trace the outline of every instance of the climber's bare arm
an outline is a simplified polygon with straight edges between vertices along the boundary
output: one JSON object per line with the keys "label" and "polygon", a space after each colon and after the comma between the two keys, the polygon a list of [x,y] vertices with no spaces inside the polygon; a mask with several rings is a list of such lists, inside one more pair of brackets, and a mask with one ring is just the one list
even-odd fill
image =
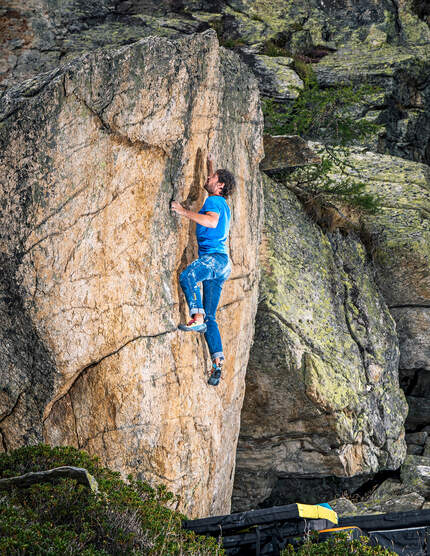
{"label": "climber's bare arm", "polygon": [[172,201],[171,206],[171,210],[172,210],[181,216],[184,216],[189,219],[203,226],[210,228],[216,228],[219,218],[219,214],[214,212],[207,212],[203,214],[197,213],[189,210],[183,207],[180,203],[176,201]]}

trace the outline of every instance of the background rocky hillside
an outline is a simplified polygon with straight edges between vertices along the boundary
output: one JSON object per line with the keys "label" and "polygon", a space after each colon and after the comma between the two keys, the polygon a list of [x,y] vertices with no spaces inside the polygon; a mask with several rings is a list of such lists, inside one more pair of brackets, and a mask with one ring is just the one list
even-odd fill
{"label": "background rocky hillside", "polygon": [[[4,183],[2,221],[2,377],[3,385],[1,430],[4,450],[41,440],[82,447],[101,456],[110,467],[165,483],[182,497],[187,513],[198,516],[229,511],[234,476],[233,508],[238,510],[289,501],[315,502],[364,487],[377,472],[395,471],[395,491],[401,490],[399,469],[406,457],[404,420],[410,456],[401,473],[402,482],[413,476],[425,454],[430,418],[430,312],[430,48],[429,9],[419,0],[304,1],[242,0],[201,2],[197,0],[62,2],[8,1],[0,12],[1,46],[0,85],[2,160]],[[349,109],[354,118],[378,123],[378,130],[349,151],[351,170],[382,203],[378,214],[359,213],[353,230],[321,227],[273,171],[268,177],[257,170],[262,154],[262,121],[258,95],[289,107],[305,87],[310,67],[322,89],[335,89],[345,83],[369,85],[369,93]],[[203,380],[207,356],[201,340],[178,337],[174,326],[185,314],[176,276],[195,254],[192,228],[169,213],[168,202],[175,197],[197,209],[203,200],[204,159],[212,149],[219,165],[230,167],[240,180],[233,202],[233,222],[230,246],[234,270],[224,290],[219,316],[229,356],[225,381],[217,391],[208,391]],[[407,500],[411,507],[422,507],[428,492],[424,487]],[[316,141],[333,142],[322,128],[309,137]],[[281,152],[282,169],[297,164]],[[302,146],[302,159],[310,156]]]}

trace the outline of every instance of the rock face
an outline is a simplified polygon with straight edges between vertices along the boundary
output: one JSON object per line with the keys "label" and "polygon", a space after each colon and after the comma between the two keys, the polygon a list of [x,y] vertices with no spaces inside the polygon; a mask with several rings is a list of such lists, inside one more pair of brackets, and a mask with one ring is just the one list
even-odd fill
{"label": "rock face", "polygon": [[205,30],[208,26],[185,15],[175,14],[175,2],[171,0],[163,0],[155,2],[148,0],[132,0],[125,2],[114,0],[95,0],[91,2],[84,0],[5,0],[0,8],[0,90],[45,71],[49,71],[68,60],[96,48],[129,44],[147,36],[154,35],[173,37]]}
{"label": "rock face", "polygon": [[[360,236],[322,233],[318,226],[307,219],[290,193],[269,182],[265,188],[266,216],[262,282],[255,339],[250,358],[239,445],[234,501],[236,509],[285,500],[288,481],[321,476],[360,476],[382,469],[396,469],[406,456],[402,429],[407,409],[398,378],[398,342],[393,317],[413,305],[415,313],[407,315],[410,335],[400,334],[400,347],[408,360],[408,345],[417,344],[414,357],[423,359],[428,346],[426,318],[428,299],[430,227],[430,184],[427,166],[395,157],[380,155],[361,149],[351,149],[349,156],[352,175],[366,183],[368,191],[380,196],[382,209],[375,215],[362,215],[359,220]],[[408,396],[410,428],[421,426],[430,418],[425,386],[430,375],[423,370],[420,375],[422,381],[411,384],[420,397]],[[253,484],[253,475],[258,472],[260,491]],[[301,487],[307,502],[317,502]]]}
{"label": "rock face", "polygon": [[429,324],[430,288],[430,174],[428,166],[392,157],[384,157],[366,152],[356,152],[351,159],[357,173],[367,182],[369,190],[382,196],[383,211],[378,216],[362,218],[362,224],[367,233],[370,247],[376,270],[378,284],[396,322],[400,351],[399,373],[401,384],[406,394],[409,410],[406,426],[408,432],[422,431],[430,423]]}
{"label": "rock face", "polygon": [[293,65],[293,58],[287,57],[279,57],[256,54],[251,48],[240,48],[241,56],[250,67],[258,79],[259,83],[259,88],[262,95],[280,101],[288,102],[297,98],[304,85],[302,80],[297,74],[291,66]]}
{"label": "rock face", "polygon": [[430,458],[426,457],[408,455],[400,469],[400,479],[387,479],[367,497],[353,504],[348,500],[341,498],[330,501],[330,505],[341,515],[354,515],[385,512],[398,512],[422,509],[428,509],[430,504]]}
{"label": "rock face", "polygon": [[391,480],[386,480],[370,497],[363,501],[354,504],[344,498],[332,500],[329,503],[339,516],[353,516],[380,513],[385,513],[411,511],[425,509],[424,504],[426,504],[425,498],[416,492],[404,492],[404,485],[397,481]]}
{"label": "rock face", "polygon": [[360,44],[350,43],[342,47],[335,53],[322,59],[314,68],[319,82],[323,87],[332,86],[345,82],[367,83],[374,91],[357,109],[357,117],[363,117],[380,125],[381,129],[378,137],[368,141],[366,146],[376,151],[419,162],[430,163],[430,120],[429,116],[430,98],[430,66],[429,62],[430,42],[430,30],[426,28],[428,34],[426,43],[420,45],[383,43],[376,48],[365,42]]}
{"label": "rock face", "polygon": [[[314,477],[324,475],[353,475],[356,482],[362,473],[399,466],[405,454],[400,421],[405,419],[406,408],[400,392],[394,393],[392,380],[398,385],[396,362],[380,352],[378,358],[390,368],[391,377],[385,382],[391,392],[386,401],[373,400],[362,413],[350,411],[351,399],[343,400],[348,416],[359,416],[355,430],[367,437],[366,428],[376,415],[391,412],[389,397],[397,398],[395,425],[399,441],[395,449],[375,443],[375,463],[339,468],[336,460],[344,440],[332,441],[332,428],[326,426],[327,435],[322,442],[315,417],[302,400],[305,396],[316,403],[335,402],[345,389],[338,385],[339,371],[319,373],[316,382],[322,387],[325,379],[336,391],[325,388],[318,398],[309,396],[305,365],[291,347],[293,334],[303,334],[314,350],[316,339],[329,340],[332,329],[339,330],[335,338],[340,345],[345,344],[342,320],[334,307],[327,311],[336,315],[336,326],[326,326],[327,319],[315,315],[321,303],[306,284],[304,292],[300,291],[299,283],[307,284],[305,271],[290,280],[291,267],[309,259],[314,262],[312,284],[323,299],[331,299],[330,290],[321,283],[321,269],[325,269],[335,282],[345,283],[345,274],[352,281],[351,298],[359,309],[346,308],[347,322],[353,323],[346,335],[356,340],[363,359],[357,367],[351,350],[345,352],[353,369],[374,369],[372,358],[379,352],[372,344],[383,337],[394,346],[396,329],[382,325],[384,332],[369,324],[388,311],[396,321],[400,352],[400,379],[407,396],[409,411],[407,430],[411,432],[428,430],[430,415],[430,379],[427,371],[428,349],[428,282],[430,274],[429,246],[430,184],[428,171],[430,135],[429,108],[430,104],[429,27],[412,10],[412,2],[362,2],[326,2],[323,7],[315,2],[275,3],[270,20],[255,8],[267,26],[255,30],[255,51],[269,39],[285,51],[285,64],[294,55],[311,63],[321,87],[335,87],[346,82],[367,83],[375,89],[355,110],[356,117],[369,119],[381,125],[381,132],[368,141],[366,150],[355,152],[350,163],[356,167],[359,181],[364,181],[372,192],[383,197],[384,209],[380,215],[360,219],[361,238],[355,238],[356,244],[366,255],[351,262],[343,250],[348,242],[343,238],[332,254],[343,263],[332,266],[325,247],[308,239],[309,252],[296,246],[297,238],[303,236],[303,216],[298,213],[292,221],[285,217],[292,210],[288,204],[276,218],[285,222],[270,230],[267,242],[270,264],[264,268],[263,284],[275,283],[270,293],[263,285],[263,299],[257,314],[256,338],[250,360],[239,447],[234,499],[235,509],[295,501],[286,497],[302,493],[301,501],[316,502],[329,488],[326,478],[317,491]],[[339,408],[334,413],[334,430],[340,430]],[[267,303],[277,304],[277,324],[273,313],[267,310]],[[354,443],[354,462],[360,461],[359,442]],[[291,229],[293,221],[298,230],[291,238],[282,228]],[[382,312],[371,308],[377,297],[384,308]],[[317,321],[325,333],[318,335],[312,327]],[[303,415],[308,413],[310,422],[300,428]],[[365,449],[373,452],[372,441],[364,440]],[[357,282],[354,273],[359,267],[363,282]],[[365,427],[361,421],[364,415],[373,415]],[[374,291],[365,301],[361,297],[364,291]],[[381,455],[381,447],[397,457]],[[278,261],[282,261],[283,277],[277,269]],[[425,445],[420,446],[413,453],[424,453]],[[332,466],[330,472],[325,468],[330,457]],[[333,299],[341,296],[333,286]],[[348,377],[348,363],[341,367]],[[381,156],[368,150],[395,155]],[[339,488],[339,481],[332,484],[333,491]],[[366,372],[370,387],[372,372]],[[282,195],[276,187],[271,195]],[[268,422],[267,429],[258,424]],[[270,95],[278,100],[277,92]]]}
{"label": "rock face", "polygon": [[[220,48],[213,31],[174,42],[153,37],[123,48],[92,53],[10,90],[2,98],[1,142],[2,204],[1,228],[4,276],[0,357],[2,361],[1,429],[4,449],[42,440],[54,445],[69,444],[100,456],[104,464],[125,474],[131,472],[150,481],[162,482],[181,497],[180,507],[193,517],[229,512],[245,374],[256,308],[259,245],[262,216],[262,193],[258,169],[262,153],[262,121],[256,81],[235,55]],[[224,337],[228,373],[218,389],[207,387],[208,352],[203,338],[176,332],[177,323],[187,315],[177,276],[196,254],[193,225],[170,212],[171,199],[183,201],[195,211],[204,203],[205,162],[208,151],[214,152],[217,164],[231,169],[237,177],[237,190],[229,202],[233,213],[229,247],[234,270],[224,288],[219,309],[220,329],[230,331]]]}
{"label": "rock face", "polygon": [[260,165],[260,169],[264,171],[270,171],[281,170],[287,166],[288,168],[304,166],[321,162],[321,158],[309,147],[307,142],[297,135],[281,136],[264,135],[264,151],[265,155]]}
{"label": "rock face", "polygon": [[276,490],[278,479],[302,477],[351,476],[399,466],[405,455],[403,428],[407,407],[398,383],[398,344],[393,320],[375,282],[373,266],[360,239],[336,233],[326,235],[305,213],[292,193],[268,180],[265,185],[265,232],[262,259],[262,278],[255,336],[247,372],[247,386],[241,424],[233,507],[243,509],[256,506]]}

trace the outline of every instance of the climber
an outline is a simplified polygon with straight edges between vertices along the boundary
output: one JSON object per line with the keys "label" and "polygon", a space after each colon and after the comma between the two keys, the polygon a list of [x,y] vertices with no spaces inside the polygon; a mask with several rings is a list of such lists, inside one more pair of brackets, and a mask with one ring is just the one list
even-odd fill
{"label": "climber", "polygon": [[[212,372],[207,384],[215,386],[219,383],[225,358],[219,330],[215,316],[223,285],[230,274],[231,268],[226,242],[229,233],[230,215],[230,209],[226,200],[231,194],[235,186],[234,176],[227,170],[223,169],[213,170],[213,155],[208,155],[207,161],[208,177],[204,186],[209,195],[198,213],[186,209],[178,202],[172,200],[171,209],[178,214],[196,222],[196,233],[198,245],[198,258],[189,265],[180,275],[180,282],[190,311],[191,319],[187,324],[180,324],[178,328],[184,331],[204,332],[212,362]],[[203,303],[201,297],[199,282],[203,282]]]}

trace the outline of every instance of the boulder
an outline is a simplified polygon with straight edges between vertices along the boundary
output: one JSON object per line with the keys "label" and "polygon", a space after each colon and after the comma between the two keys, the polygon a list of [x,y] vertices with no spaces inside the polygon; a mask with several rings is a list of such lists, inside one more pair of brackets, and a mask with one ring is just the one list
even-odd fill
{"label": "boulder", "polygon": [[422,453],[422,455],[426,457],[430,457],[430,442],[427,438],[424,447],[424,449]]}
{"label": "boulder", "polygon": [[387,513],[413,511],[422,508],[425,502],[425,498],[417,492],[411,492],[407,494],[388,495],[384,497],[370,499],[366,501],[356,503],[356,511],[355,515],[363,515],[377,513]]}
{"label": "boulder", "polygon": [[416,434],[421,434],[430,430],[428,423],[430,422],[430,373],[424,369],[401,369],[400,378],[401,376],[401,384],[407,395],[409,410],[406,425],[408,431],[421,431]]}
{"label": "boulder", "polygon": [[264,158],[260,164],[260,169],[264,171],[275,171],[289,168],[298,167],[321,162],[320,157],[308,146],[307,142],[297,135],[290,135],[274,136],[266,134],[264,137],[264,150],[265,154]]}
{"label": "boulder", "polygon": [[[366,183],[366,190],[379,199],[381,210],[375,214],[361,214],[360,221],[363,231],[367,236],[368,246],[376,267],[378,284],[391,310],[426,305],[430,298],[430,277],[428,270],[430,263],[430,173],[427,165],[401,159],[397,157],[381,155],[359,148],[349,150],[347,176]],[[333,177],[341,180],[344,176],[340,173],[333,172]],[[423,323],[426,328],[427,322],[424,317]]]}
{"label": "boulder", "polygon": [[[0,228],[5,285],[1,300],[1,366],[8,371],[2,375],[1,424],[4,450],[43,440],[51,445],[71,445],[99,456],[103,464],[154,483],[163,483],[181,498],[180,508],[195,517],[229,512],[245,374],[257,303],[258,249],[261,233],[263,200],[258,166],[262,156],[262,118],[256,81],[236,55],[220,48],[214,31],[176,41],[152,37],[122,48],[92,52],[60,68],[11,88],[1,99],[0,114],[2,206]],[[203,337],[179,333],[175,327],[188,316],[178,281],[179,272],[197,255],[193,223],[170,212],[170,200],[175,199],[198,211],[204,202],[205,160],[210,150],[219,165],[230,168],[237,178],[237,190],[229,201],[232,212],[230,251],[233,267],[231,277],[224,287],[218,314],[226,355],[226,375],[218,389],[206,385],[210,359]]]}
{"label": "boulder", "polygon": [[[349,176],[366,184],[366,190],[379,198],[381,210],[375,214],[362,214],[358,219],[362,237],[375,266],[377,284],[396,322],[399,337],[400,357],[400,379],[408,397],[409,411],[407,430],[412,432],[428,423],[430,388],[430,375],[427,370],[427,358],[429,350],[428,329],[428,308],[430,301],[430,174],[428,165],[405,160],[398,157],[376,154],[361,148],[350,149],[348,160],[350,168],[347,172]],[[340,171],[332,176],[340,180],[345,176]]]}
{"label": "boulder", "polygon": [[409,408],[407,431],[414,431],[427,424],[430,408],[430,376],[428,372],[429,337],[430,269],[430,173],[427,165],[356,150],[349,160],[355,169],[356,176],[367,184],[368,190],[380,198],[382,210],[378,214],[361,216],[361,225],[368,242],[368,248],[375,264],[378,285],[396,322],[399,337],[400,357],[400,378],[405,387]]}
{"label": "boulder", "polygon": [[[424,302],[421,306],[392,306],[391,312],[396,321],[399,340],[401,346],[400,367],[403,371],[410,370],[419,369],[423,372],[428,371],[430,381],[430,344],[428,331],[430,331],[430,306],[426,307]],[[417,275],[420,268],[417,268]]]}
{"label": "boulder", "polygon": [[282,56],[272,56],[257,54],[252,49],[242,48],[238,51],[257,77],[261,94],[281,102],[286,102],[294,100],[299,96],[300,92],[304,85],[302,80],[292,67],[293,63],[293,58]]}
{"label": "boulder", "polygon": [[406,434],[405,438],[407,443],[410,444],[415,444],[420,446],[424,446],[426,443],[428,436],[428,432],[424,431],[421,432]]}
{"label": "boulder", "polygon": [[37,472],[31,472],[18,476],[0,479],[0,490],[11,490],[15,488],[27,488],[33,485],[48,482],[52,483],[62,479],[74,479],[76,482],[85,486],[95,493],[99,492],[97,480],[84,468],[82,468],[71,466],[62,466],[51,469]]}
{"label": "boulder", "polygon": [[401,480],[404,485],[411,490],[418,493],[426,499],[430,498],[430,458],[421,456],[408,455],[401,467]]}
{"label": "boulder", "polygon": [[422,508],[425,501],[424,497],[409,486],[397,480],[392,479],[388,479],[381,484],[373,493],[364,500],[356,501],[352,504],[349,500],[342,498],[330,501],[330,504],[338,514],[344,516],[363,515],[375,513],[385,513],[409,511],[417,510]]}
{"label": "boulder", "polygon": [[408,414],[407,422],[407,426],[409,430],[415,430],[420,429],[426,425],[430,422],[430,398],[428,395],[426,398],[423,392],[421,396],[407,395],[407,400],[409,409]]}
{"label": "boulder", "polygon": [[427,440],[428,434],[427,431],[420,432],[407,434],[406,433],[405,437],[407,445],[407,450],[408,454],[419,455],[428,455],[424,452]]}
{"label": "boulder", "polygon": [[329,504],[336,513],[340,516],[352,515],[356,515],[357,511],[356,505],[350,500],[344,497],[340,498],[332,500],[329,500]]}

